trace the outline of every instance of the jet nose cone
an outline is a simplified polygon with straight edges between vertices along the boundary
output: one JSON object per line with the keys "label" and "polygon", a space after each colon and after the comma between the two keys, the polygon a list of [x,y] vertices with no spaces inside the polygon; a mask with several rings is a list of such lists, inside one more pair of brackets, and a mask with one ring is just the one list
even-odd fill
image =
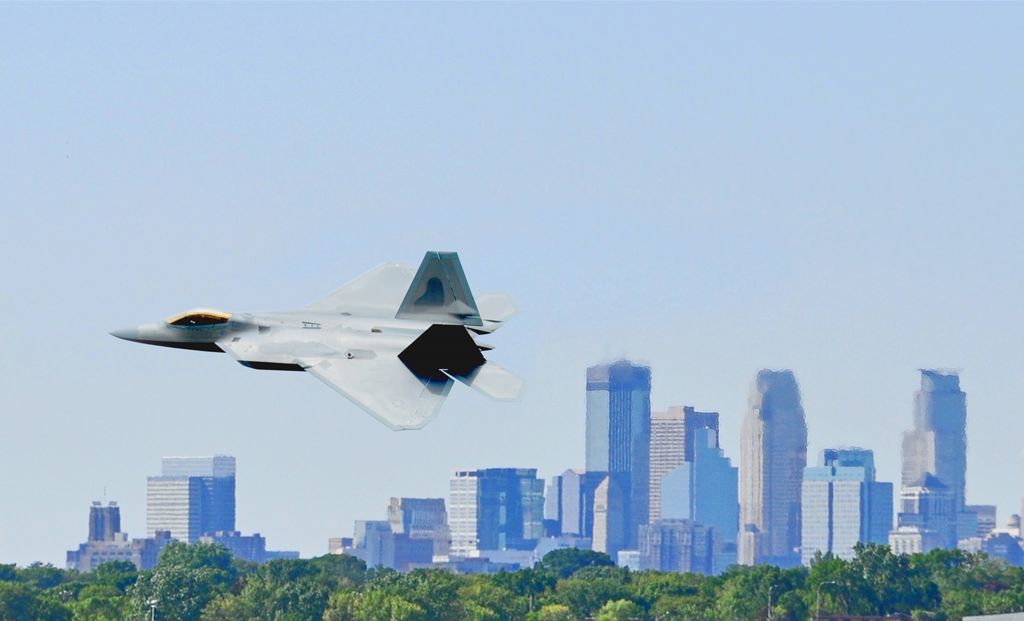
{"label": "jet nose cone", "polygon": [[113,331],[109,334],[115,337],[126,340],[131,341],[137,340],[139,332],[137,328],[134,327],[130,328],[126,328]]}

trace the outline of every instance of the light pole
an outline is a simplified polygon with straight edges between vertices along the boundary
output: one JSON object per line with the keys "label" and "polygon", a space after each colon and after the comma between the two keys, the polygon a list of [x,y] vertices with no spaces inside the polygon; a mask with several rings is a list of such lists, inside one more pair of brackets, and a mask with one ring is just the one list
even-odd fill
{"label": "light pole", "polygon": [[767,615],[768,621],[771,621],[773,617],[772,606],[772,592],[777,585],[773,584],[769,586],[768,593],[768,608]]}
{"label": "light pole", "polygon": [[820,617],[821,591],[822,587],[829,584],[833,585],[837,585],[837,581],[831,580],[820,583],[817,587],[817,599],[816,604],[815,617],[814,621],[819,621]]}
{"label": "light pole", "polygon": [[159,600],[154,598],[146,601],[147,605],[149,605],[151,609],[151,621],[155,621],[155,613]]}

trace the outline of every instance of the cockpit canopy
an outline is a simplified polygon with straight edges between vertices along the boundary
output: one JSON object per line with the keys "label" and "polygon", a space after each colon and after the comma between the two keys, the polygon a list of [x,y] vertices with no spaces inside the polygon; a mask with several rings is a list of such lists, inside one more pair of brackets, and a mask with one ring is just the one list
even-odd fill
{"label": "cockpit canopy", "polygon": [[227,323],[230,319],[232,315],[226,312],[218,310],[205,308],[197,308],[171,317],[166,320],[167,325],[188,327],[191,326],[209,326]]}

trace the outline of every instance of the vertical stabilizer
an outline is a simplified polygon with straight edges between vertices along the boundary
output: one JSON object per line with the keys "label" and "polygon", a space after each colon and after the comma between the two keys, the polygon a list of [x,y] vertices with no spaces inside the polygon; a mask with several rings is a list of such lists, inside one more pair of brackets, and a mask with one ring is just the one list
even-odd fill
{"label": "vertical stabilizer", "polygon": [[457,253],[430,251],[425,256],[396,315],[396,318],[448,324],[459,324],[469,326],[481,326],[482,322],[477,306],[469,287]]}

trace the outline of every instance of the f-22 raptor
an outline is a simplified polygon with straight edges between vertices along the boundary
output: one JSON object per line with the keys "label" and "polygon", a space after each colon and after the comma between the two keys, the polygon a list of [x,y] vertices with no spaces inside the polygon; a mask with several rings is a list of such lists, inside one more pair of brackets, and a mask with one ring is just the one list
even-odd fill
{"label": "f-22 raptor", "polygon": [[296,311],[231,313],[212,309],[195,309],[169,318],[165,321],[112,332],[118,338],[146,344],[211,352],[225,352],[247,367],[266,370],[307,371],[394,430],[419,429],[435,418],[455,379],[496,400],[515,400],[524,384],[516,375],[485,359],[482,353],[493,348],[475,341],[477,336],[494,332],[516,312],[511,297],[500,293],[473,297],[456,252],[427,252],[416,274],[408,263],[385,263],[348,283],[325,298]]}

